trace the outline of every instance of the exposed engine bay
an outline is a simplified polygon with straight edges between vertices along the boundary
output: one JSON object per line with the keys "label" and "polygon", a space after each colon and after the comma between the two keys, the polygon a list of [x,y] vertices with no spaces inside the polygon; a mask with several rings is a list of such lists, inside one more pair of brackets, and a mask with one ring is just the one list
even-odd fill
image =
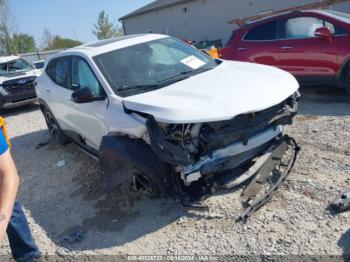
{"label": "exposed engine bay", "polygon": [[[292,124],[292,119],[297,113],[297,107],[299,94],[297,93],[278,105],[261,111],[237,116],[231,120],[225,121],[205,123],[187,124],[158,124],[153,118],[149,118],[146,124],[150,138],[151,146],[162,160],[171,164],[176,165],[177,170],[185,170],[206,158],[210,158],[219,150],[224,149],[239,142],[247,148],[243,148],[241,152],[249,152],[248,148],[253,148],[247,144],[249,140],[262,134],[267,131],[271,130],[271,135],[263,138],[267,141],[261,141],[259,146],[271,140],[283,132],[283,126]],[[215,171],[214,169],[206,172],[207,173]],[[229,158],[238,153],[234,154],[228,156]],[[185,173],[189,173],[188,169]]]}
{"label": "exposed engine bay", "polygon": [[[142,117],[146,117],[147,141],[140,139],[133,139],[132,144],[126,137],[104,137],[102,143],[106,147],[102,153],[102,162],[106,168],[104,173],[108,178],[104,183],[110,186],[119,182],[129,183],[131,178],[126,176],[115,177],[111,180],[108,175],[115,166],[116,162],[128,162],[141,172],[158,179],[163,180],[168,192],[174,192],[184,198],[196,200],[192,197],[188,197],[191,191],[187,189],[200,183],[203,192],[214,192],[217,188],[228,189],[236,187],[247,181],[251,180],[251,184],[246,188],[250,193],[244,197],[243,206],[249,208],[239,217],[244,221],[256,210],[269,200],[277,189],[285,180],[289,174],[295,161],[299,149],[294,140],[283,134],[285,125],[292,124],[292,119],[297,113],[299,93],[296,93],[283,102],[265,110],[239,115],[230,120],[206,123],[184,124],[171,124],[159,123],[151,116],[142,113]],[[262,183],[269,188],[266,193],[258,197]],[[285,166],[285,171],[277,172],[277,166]],[[114,160],[109,154],[115,154],[115,150],[120,150]],[[287,151],[289,151],[289,156],[287,160],[283,160]],[[275,177],[274,184],[270,177]],[[278,172],[279,178],[275,178]],[[188,202],[186,206],[192,206]],[[103,157],[104,152],[108,153]]]}

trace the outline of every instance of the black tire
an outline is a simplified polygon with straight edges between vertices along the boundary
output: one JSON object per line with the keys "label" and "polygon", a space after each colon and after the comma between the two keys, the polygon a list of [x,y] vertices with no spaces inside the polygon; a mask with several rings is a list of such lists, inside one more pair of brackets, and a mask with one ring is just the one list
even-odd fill
{"label": "black tire", "polygon": [[345,88],[348,94],[350,95],[350,65],[348,68],[348,72],[346,73],[345,80]]}
{"label": "black tire", "polygon": [[158,176],[155,174],[147,174],[143,172],[142,172],[135,168],[134,175],[134,186],[137,190],[137,191],[146,196],[152,199],[155,199],[160,198],[164,196],[167,188],[165,182],[163,178]]}
{"label": "black tire", "polygon": [[64,145],[69,143],[71,141],[70,140],[63,132],[59,126],[53,114],[47,107],[43,106],[41,106],[41,110],[44,116],[47,126],[49,132],[51,136],[56,142],[61,144]]}

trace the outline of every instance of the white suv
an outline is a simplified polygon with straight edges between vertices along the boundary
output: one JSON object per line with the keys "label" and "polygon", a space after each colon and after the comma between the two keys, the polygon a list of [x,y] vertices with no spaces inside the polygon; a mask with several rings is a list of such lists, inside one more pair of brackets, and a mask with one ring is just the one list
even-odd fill
{"label": "white suv", "polygon": [[0,108],[7,108],[14,107],[26,104],[36,102],[36,96],[34,84],[35,80],[40,73],[40,71],[35,69],[34,66],[24,59],[17,56],[8,56],[4,57],[0,57]]}
{"label": "white suv", "polygon": [[109,190],[120,184],[131,184],[153,196],[158,196],[173,189],[182,190],[199,181],[209,183],[217,174],[227,170],[234,170],[266,153],[272,145],[274,150],[281,142],[283,134],[283,125],[290,124],[296,113],[298,83],[292,75],[276,68],[249,63],[215,60],[196,49],[174,38],[162,35],[150,34],[146,35],[135,35],[101,41],[80,46],[60,53],[50,58],[42,74],[38,80],[37,92],[42,110],[51,134],[62,142],[72,141],[99,159],[103,170],[101,178],[102,184]]}

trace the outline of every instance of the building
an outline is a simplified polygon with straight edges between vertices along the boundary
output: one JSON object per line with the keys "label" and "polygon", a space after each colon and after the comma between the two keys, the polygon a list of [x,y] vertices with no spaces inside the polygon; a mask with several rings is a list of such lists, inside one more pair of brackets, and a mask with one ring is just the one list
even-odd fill
{"label": "building", "polygon": [[[181,39],[190,39],[198,42],[210,40],[221,40],[222,44],[226,43],[232,32],[238,26],[227,23],[233,19],[240,18],[301,5],[319,2],[318,0],[157,0],[119,19],[123,23],[125,34],[148,33],[158,33],[171,35]],[[350,1],[331,5],[330,9],[346,12],[350,12]]]}

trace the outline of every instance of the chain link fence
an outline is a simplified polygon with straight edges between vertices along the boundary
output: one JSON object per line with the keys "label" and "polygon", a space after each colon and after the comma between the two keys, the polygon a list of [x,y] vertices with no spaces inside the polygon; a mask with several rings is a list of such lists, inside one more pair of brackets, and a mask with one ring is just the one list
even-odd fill
{"label": "chain link fence", "polygon": [[58,50],[40,51],[28,53],[19,54],[19,56],[27,60],[27,61],[32,63],[36,61],[45,60],[52,55],[53,55],[61,51],[66,50],[64,49],[56,49]]}

